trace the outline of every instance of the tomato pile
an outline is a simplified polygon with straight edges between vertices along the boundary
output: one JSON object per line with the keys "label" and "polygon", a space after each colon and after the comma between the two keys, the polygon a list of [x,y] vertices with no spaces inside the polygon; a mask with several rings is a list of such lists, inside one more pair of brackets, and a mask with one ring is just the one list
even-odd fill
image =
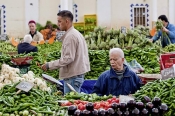
{"label": "tomato pile", "polygon": [[[95,102],[94,103],[94,109],[98,109],[97,110],[101,108],[102,108],[106,110],[109,108],[111,108],[111,104],[114,103],[119,103],[119,98],[113,97],[105,101]],[[76,105],[78,109],[82,111],[83,110],[85,110],[85,107],[88,102],[89,101],[75,100],[71,102],[69,101],[61,104],[61,106],[67,106]]]}

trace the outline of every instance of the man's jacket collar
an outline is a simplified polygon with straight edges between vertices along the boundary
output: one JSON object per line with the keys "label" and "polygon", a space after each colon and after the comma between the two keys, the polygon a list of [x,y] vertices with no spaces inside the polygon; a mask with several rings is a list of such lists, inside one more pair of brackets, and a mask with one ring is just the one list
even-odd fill
{"label": "man's jacket collar", "polygon": [[[124,77],[130,77],[129,70],[128,66],[124,64],[125,69],[126,68],[124,73],[123,76]],[[110,78],[116,78],[117,76],[117,75],[114,69],[113,70],[111,66],[110,71]]]}

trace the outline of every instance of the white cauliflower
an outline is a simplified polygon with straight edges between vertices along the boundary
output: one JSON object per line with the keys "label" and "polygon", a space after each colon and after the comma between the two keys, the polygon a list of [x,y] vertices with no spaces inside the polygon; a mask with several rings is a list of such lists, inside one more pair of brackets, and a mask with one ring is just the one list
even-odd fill
{"label": "white cauliflower", "polygon": [[33,77],[29,77],[25,79],[27,80],[26,81],[33,83],[34,83],[35,79]]}
{"label": "white cauliflower", "polygon": [[34,77],[34,73],[32,71],[28,71],[28,75],[33,75]]}
{"label": "white cauliflower", "polygon": [[30,76],[27,74],[25,74],[21,77],[24,78],[28,78]]}
{"label": "white cauliflower", "polygon": [[19,68],[15,68],[15,72],[19,74],[20,72]]}
{"label": "white cauliflower", "polygon": [[14,77],[12,81],[14,83],[20,82],[21,81],[21,77]]}
{"label": "white cauliflower", "polygon": [[4,82],[5,85],[10,84],[12,84],[12,81],[8,79],[5,79]]}
{"label": "white cauliflower", "polygon": [[4,78],[4,75],[1,75],[0,78],[0,83],[3,82]]}

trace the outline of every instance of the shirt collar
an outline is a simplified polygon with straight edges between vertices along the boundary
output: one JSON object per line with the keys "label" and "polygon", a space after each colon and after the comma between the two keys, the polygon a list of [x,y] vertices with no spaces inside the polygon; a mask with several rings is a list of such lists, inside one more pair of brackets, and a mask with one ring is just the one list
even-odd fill
{"label": "shirt collar", "polygon": [[[128,66],[124,64],[125,72],[124,70],[123,77],[130,77],[130,75],[131,74],[127,73],[129,69],[128,70]],[[110,78],[116,78],[117,76],[117,75],[114,69],[113,70],[111,66],[110,71]]]}
{"label": "shirt collar", "polygon": [[67,34],[68,33],[72,30],[74,29],[73,25],[72,27],[70,27],[60,39],[63,40],[64,40],[64,39]]}
{"label": "shirt collar", "polygon": [[169,26],[169,21],[166,27],[168,30]]}
{"label": "shirt collar", "polygon": [[30,30],[29,34],[33,35],[37,34],[37,32],[36,30],[34,34],[32,34]]}

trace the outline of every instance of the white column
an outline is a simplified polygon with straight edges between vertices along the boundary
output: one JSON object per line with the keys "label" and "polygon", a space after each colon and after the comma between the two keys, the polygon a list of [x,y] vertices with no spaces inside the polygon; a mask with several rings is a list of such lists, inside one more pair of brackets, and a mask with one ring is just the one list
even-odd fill
{"label": "white column", "polygon": [[157,13],[157,0],[152,0],[152,6],[153,4],[152,9],[152,13],[153,11],[152,17],[152,21],[157,21],[158,18]]}
{"label": "white column", "polygon": [[175,24],[175,12],[174,14],[175,10],[175,0],[169,0],[169,14],[168,18],[170,23]]}
{"label": "white column", "polygon": [[28,23],[30,20],[35,20],[33,21],[38,22],[39,18],[39,1],[37,0],[25,0],[25,25],[26,29],[25,27],[26,34],[29,30]]}
{"label": "white column", "polygon": [[97,18],[98,22],[97,20],[99,26],[103,26],[101,27],[108,26],[106,27],[111,28],[111,0],[97,0]]}
{"label": "white column", "polygon": [[62,0],[60,1],[61,5],[61,10],[68,10],[72,12],[73,10],[73,0]]}

